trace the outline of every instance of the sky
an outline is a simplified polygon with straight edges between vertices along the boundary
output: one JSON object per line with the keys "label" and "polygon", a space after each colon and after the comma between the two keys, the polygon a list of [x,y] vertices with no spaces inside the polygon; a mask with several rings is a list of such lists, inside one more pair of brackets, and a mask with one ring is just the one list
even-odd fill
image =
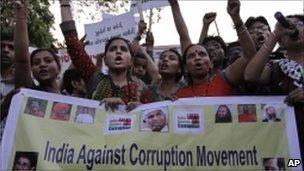
{"label": "sky", "polygon": [[[182,14],[186,23],[192,43],[198,42],[202,26],[203,17],[206,12],[217,12],[216,22],[219,29],[220,35],[224,40],[226,42],[232,42],[237,40],[236,32],[233,28],[232,21],[226,10],[227,2],[223,0],[203,1],[195,1],[185,0],[179,2]],[[303,10],[304,2],[301,0],[289,0],[285,1],[281,0],[271,1],[262,0],[258,1],[244,0],[241,3],[240,15],[244,23],[249,16],[257,16],[262,15],[267,19],[272,29],[274,28],[276,21],[273,16],[275,12],[280,11],[285,15],[294,14],[303,14]],[[173,19],[171,9],[170,7],[164,7],[160,14],[161,18],[159,22],[152,25],[152,31],[154,35],[156,46],[165,45],[175,45],[179,44],[179,37],[176,30]],[[50,9],[53,13],[55,17],[55,22],[54,29],[51,31],[54,36],[59,42],[63,42],[63,37],[59,25],[61,21],[60,10],[58,0],[55,3],[51,5]],[[92,23],[93,21],[85,17],[79,17],[76,26],[80,38],[84,35],[84,24]],[[211,23],[208,35],[217,35],[215,24]],[[96,13],[96,19],[94,22],[101,20],[101,14]],[[92,10],[92,8],[88,8],[87,11]]]}

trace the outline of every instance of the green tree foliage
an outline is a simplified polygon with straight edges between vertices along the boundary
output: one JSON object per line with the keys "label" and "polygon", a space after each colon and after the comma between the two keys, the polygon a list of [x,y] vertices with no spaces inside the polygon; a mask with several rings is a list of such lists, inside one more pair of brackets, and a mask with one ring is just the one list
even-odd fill
{"label": "green tree foliage", "polygon": [[[37,47],[44,47],[48,48],[51,47],[52,43],[56,41],[50,31],[54,23],[54,18],[53,14],[49,10],[50,5],[58,0],[29,0],[29,5],[28,28],[29,34],[30,44]],[[85,11],[84,8],[89,7],[94,7],[98,11],[113,12],[117,12],[119,8],[124,8],[129,1],[130,0],[71,0],[73,7],[77,6],[77,12],[76,16],[79,15],[86,15],[94,19],[95,14],[90,11]],[[1,31],[8,32],[12,32],[14,25],[14,7],[11,0],[1,0]]]}
{"label": "green tree foliage", "polygon": [[[31,45],[38,47],[51,47],[52,42],[56,41],[55,40],[52,35],[50,31],[51,28],[54,23],[54,18],[53,14],[49,11],[50,2],[47,0],[29,0],[29,8],[28,25],[29,37]],[[12,30],[14,26],[14,7],[11,0],[5,0],[1,2],[1,30],[4,31],[8,30]]]}

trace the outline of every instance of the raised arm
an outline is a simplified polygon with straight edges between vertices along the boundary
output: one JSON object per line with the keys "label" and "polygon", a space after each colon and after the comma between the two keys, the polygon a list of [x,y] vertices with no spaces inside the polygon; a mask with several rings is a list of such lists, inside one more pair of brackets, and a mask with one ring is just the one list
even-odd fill
{"label": "raised arm", "polygon": [[177,30],[180,37],[180,42],[182,53],[183,54],[188,46],[192,44],[191,40],[190,39],[187,27],[181,14],[180,8],[177,0],[168,0],[170,4],[174,20],[175,25]]}
{"label": "raised arm", "polygon": [[216,13],[214,12],[209,12],[211,13],[206,13],[204,16],[203,21],[203,25],[199,40],[199,43],[202,43],[204,39],[208,36],[208,32],[210,24],[214,21],[216,17]]}
{"label": "raised arm", "polygon": [[18,3],[14,1],[15,5],[15,19],[16,21],[14,33],[14,37],[15,57],[16,62],[15,71],[15,87],[16,89],[22,87],[30,87],[33,85],[33,81],[31,77],[31,67],[29,55],[29,42],[27,25],[28,19],[27,21],[28,13],[28,0],[23,0],[25,1],[18,1]]}
{"label": "raised arm", "polygon": [[131,45],[132,49],[133,52],[138,53],[142,53],[145,57],[147,61],[147,72],[151,79],[151,84],[157,84],[160,82],[161,78],[160,73],[159,75],[158,70],[152,58],[143,47],[139,44],[140,38],[146,28],[146,24],[145,22],[141,20],[139,23],[138,27],[138,31],[137,35],[133,40]]}
{"label": "raised arm", "polygon": [[254,43],[240,16],[240,5],[241,5],[239,0],[228,0],[227,5],[227,11],[230,16],[235,26],[241,47],[242,47],[244,54],[244,56],[243,56],[238,59],[233,63],[226,68],[225,71],[226,77],[230,83],[234,85],[238,85],[240,82],[244,80],[243,77],[245,69],[248,63],[254,55],[256,52],[256,48]]}
{"label": "raised arm", "polygon": [[80,72],[81,76],[86,82],[91,80],[94,74],[98,69],[97,68],[93,63],[88,55],[85,50],[85,45],[78,39],[77,30],[76,32],[75,22],[73,21],[70,4],[70,0],[60,0],[61,12],[62,22],[60,25],[65,38],[66,43],[68,52],[76,69]]}
{"label": "raised arm", "polygon": [[254,56],[257,51],[255,45],[255,44],[252,38],[244,24],[240,16],[240,9],[241,3],[240,5],[240,0],[228,0],[227,9],[227,11],[231,18],[234,24],[235,28],[236,29],[239,41],[244,53],[245,57],[250,59]]}
{"label": "raised arm", "polygon": [[293,30],[285,29],[278,23],[277,22],[275,29],[270,35],[269,37],[259,50],[254,56],[246,68],[244,75],[245,80],[251,82],[257,82],[263,84],[268,84],[270,80],[271,72],[270,68],[266,65],[269,60],[269,56],[272,51],[274,48],[278,40],[285,35],[293,33]]}
{"label": "raised arm", "polygon": [[153,61],[154,61],[153,51],[154,49],[154,37],[152,32],[150,31],[149,30],[146,34],[146,41],[145,45],[147,53],[149,54]]}

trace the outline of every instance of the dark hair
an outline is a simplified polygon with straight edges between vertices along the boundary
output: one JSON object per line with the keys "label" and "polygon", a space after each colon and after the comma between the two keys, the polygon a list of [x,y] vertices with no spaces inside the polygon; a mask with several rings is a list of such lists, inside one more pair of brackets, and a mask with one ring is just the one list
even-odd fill
{"label": "dark hair", "polygon": [[284,158],[265,158],[264,157],[263,162],[264,167],[268,161],[273,159],[277,159],[277,165],[279,168],[279,170],[285,170],[285,163]]}
{"label": "dark hair", "polygon": [[159,56],[160,58],[164,53],[168,52],[172,52],[178,57],[179,67],[180,65],[181,72],[176,74],[176,76],[175,81],[178,82],[179,82],[182,77],[184,74],[183,61],[182,57],[178,51],[176,49],[172,48],[170,49],[168,49],[161,52]]}
{"label": "dark hair", "polygon": [[295,18],[299,20],[304,24],[304,15],[297,14],[295,15],[287,15],[286,18]]}
{"label": "dark hair", "polygon": [[[29,167],[35,167],[37,165],[38,153],[36,152],[16,152],[14,162],[14,167],[15,167],[15,166],[17,163],[19,159],[19,158],[24,157],[22,158],[26,158],[30,161],[30,165],[32,165]],[[14,169],[16,169],[14,168],[12,168]]]}
{"label": "dark hair", "polygon": [[65,71],[63,75],[63,85],[62,89],[64,89],[70,94],[74,93],[73,92],[73,86],[71,82],[74,81],[80,82],[82,78],[81,77],[79,72],[75,69],[69,69]]}
{"label": "dark hair", "polygon": [[134,61],[138,59],[142,59],[146,60],[146,57],[143,53],[139,52],[135,54],[134,55],[133,59]]}
{"label": "dark hair", "polygon": [[268,26],[268,29],[270,33],[271,31],[271,30],[268,22],[265,17],[261,16],[255,17],[252,16],[248,18],[245,23],[246,28],[248,29],[256,22],[260,22]]}
{"label": "dark hair", "polygon": [[14,35],[12,31],[13,30],[6,29],[8,30],[2,30],[1,33],[1,41],[5,41],[3,40],[10,41],[14,41]]}
{"label": "dark hair", "polygon": [[116,40],[120,40],[124,41],[127,45],[130,51],[131,56],[135,55],[134,54],[131,48],[131,44],[130,44],[129,40],[125,39],[126,38],[119,37],[115,36],[117,37],[112,37],[111,39],[107,40],[105,47],[105,52],[104,50],[105,57],[107,53],[111,43]]}
{"label": "dark hair", "polygon": [[202,43],[204,45],[206,45],[206,43],[212,40],[213,40],[219,43],[221,46],[224,52],[225,57],[227,53],[227,48],[226,44],[223,39],[219,36],[209,36],[205,38]]}
{"label": "dark hair", "polygon": [[58,67],[59,71],[61,70],[61,66],[59,60],[59,58],[53,50],[49,49],[41,48],[39,48],[35,50],[31,53],[30,57],[31,67],[33,64],[33,59],[37,53],[44,51],[46,51],[50,53],[54,59]]}
{"label": "dark hair", "polygon": [[[227,105],[220,105],[217,110],[215,117],[216,117],[215,119],[215,123],[227,123],[232,122],[232,117],[231,112]],[[219,114],[219,109],[223,107],[225,107],[227,110],[227,114],[223,117],[219,117],[218,112]]]}
{"label": "dark hair", "polygon": [[227,52],[229,48],[240,46],[240,42],[239,41],[235,41],[233,42],[227,43]]}
{"label": "dark hair", "polygon": [[6,54],[1,52],[1,73],[5,70],[9,68],[14,66],[15,62],[13,59]]}
{"label": "dark hair", "polygon": [[[207,52],[209,58],[210,60],[210,53],[205,47],[203,44],[197,43],[199,44],[190,44],[186,49],[183,54],[183,59],[182,66],[181,66],[183,69],[183,71],[185,66],[186,66],[187,57],[187,53],[191,47],[196,46],[201,46],[205,48]],[[193,84],[193,82],[191,76],[192,75],[190,75],[184,71],[184,76],[186,80],[189,85]]]}

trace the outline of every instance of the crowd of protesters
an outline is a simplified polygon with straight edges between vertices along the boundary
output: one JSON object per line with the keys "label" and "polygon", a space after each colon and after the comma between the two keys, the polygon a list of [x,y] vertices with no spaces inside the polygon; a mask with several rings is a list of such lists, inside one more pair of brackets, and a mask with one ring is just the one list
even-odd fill
{"label": "crowd of protesters", "polygon": [[[175,49],[167,49],[160,54],[158,63],[154,64],[153,55],[154,38],[150,30],[146,30],[146,25],[143,20],[139,22],[137,35],[132,42],[120,37],[115,37],[106,42],[103,60],[109,70],[107,75],[101,72],[101,68],[92,62],[85,50],[85,44],[79,39],[71,11],[70,0],[60,0],[62,22],[60,25],[73,66],[65,72],[61,83],[58,78],[61,68],[57,55],[52,49],[40,48],[29,54],[28,16],[28,0],[23,0],[16,2],[15,15],[15,26],[14,33],[1,33],[1,122],[4,123],[10,104],[11,97],[22,87],[36,90],[97,100],[105,104],[106,109],[114,110],[120,105],[125,105],[128,111],[140,105],[159,101],[190,97],[221,96],[250,95],[286,95],[285,103],[295,108],[297,126],[301,150],[301,155],[303,160],[304,134],[304,72],[303,68],[304,62],[304,15],[290,15],[286,17],[290,27],[286,28],[278,22],[272,32],[266,18],[262,16],[248,18],[245,23],[240,16],[240,0],[227,0],[227,12],[233,22],[235,30],[238,36],[238,40],[228,44],[219,36],[208,36],[209,24],[214,21],[217,13],[206,13],[203,19],[203,28],[197,44],[191,41],[177,0],[169,0],[175,25],[180,38],[181,54]],[[144,47],[139,43],[144,32],[148,35]],[[275,51],[274,47],[278,43],[280,48]]]}

